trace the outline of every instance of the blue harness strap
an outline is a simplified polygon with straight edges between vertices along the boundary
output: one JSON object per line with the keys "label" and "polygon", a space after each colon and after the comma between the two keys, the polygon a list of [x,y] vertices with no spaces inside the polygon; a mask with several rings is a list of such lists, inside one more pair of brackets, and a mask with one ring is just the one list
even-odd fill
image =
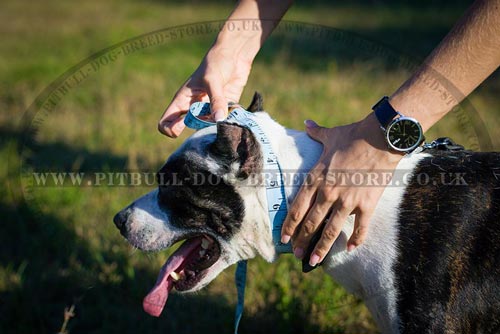
{"label": "blue harness strap", "polygon": [[[225,120],[247,127],[252,132],[261,145],[264,161],[263,169],[268,175],[264,178],[265,182],[268,211],[273,242],[277,253],[292,253],[292,249],[291,244],[281,244],[281,229],[285,218],[287,214],[287,204],[282,172],[277,156],[274,152],[271,143],[264,132],[255,120],[255,115],[240,107],[235,107]],[[202,102],[194,102],[183,120],[187,127],[198,130],[207,127],[216,125],[216,123],[203,120],[197,117],[210,114],[210,104]],[[238,262],[235,277],[238,299],[236,310],[234,333],[237,334],[240,321],[243,313],[247,266],[247,260]]]}

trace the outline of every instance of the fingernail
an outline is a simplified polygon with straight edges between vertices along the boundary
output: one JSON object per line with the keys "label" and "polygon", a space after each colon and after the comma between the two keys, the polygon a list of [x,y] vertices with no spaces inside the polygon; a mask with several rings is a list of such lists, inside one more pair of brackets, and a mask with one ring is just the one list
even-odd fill
{"label": "fingernail", "polygon": [[318,125],[312,120],[308,120],[310,119],[306,120],[305,119],[304,123],[307,128],[310,128],[315,127]]}
{"label": "fingernail", "polygon": [[309,264],[309,265],[313,267],[317,265],[320,259],[320,258],[317,254],[313,254],[310,259]]}
{"label": "fingernail", "polygon": [[282,235],[281,239],[281,243],[284,244],[288,244],[289,240],[290,242],[291,236],[284,234],[286,235]]}
{"label": "fingernail", "polygon": [[220,110],[216,110],[214,113],[214,119],[216,122],[221,121],[225,119],[225,115],[224,111]]}
{"label": "fingernail", "polygon": [[294,249],[294,254],[296,258],[301,259],[302,259],[302,258],[304,254],[304,250],[301,248],[298,247]]}
{"label": "fingernail", "polygon": [[347,251],[349,252],[353,251],[356,247],[355,245],[351,244],[349,246],[348,244]]}

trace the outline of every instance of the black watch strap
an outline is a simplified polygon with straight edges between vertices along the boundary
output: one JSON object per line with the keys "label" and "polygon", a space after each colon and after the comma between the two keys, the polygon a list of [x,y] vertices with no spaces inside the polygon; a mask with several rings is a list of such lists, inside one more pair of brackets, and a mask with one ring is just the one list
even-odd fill
{"label": "black watch strap", "polygon": [[389,96],[385,96],[375,104],[372,108],[379,122],[384,129],[387,128],[388,124],[398,115],[397,111],[393,108],[389,102]]}

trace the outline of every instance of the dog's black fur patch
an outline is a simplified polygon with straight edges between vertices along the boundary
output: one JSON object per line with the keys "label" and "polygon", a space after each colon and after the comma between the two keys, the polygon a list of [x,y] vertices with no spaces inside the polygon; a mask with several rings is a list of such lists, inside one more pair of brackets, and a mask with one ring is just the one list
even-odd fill
{"label": "dog's black fur patch", "polygon": [[180,228],[204,231],[208,228],[221,237],[228,239],[240,228],[244,213],[244,204],[242,199],[232,186],[225,183],[220,176],[209,172],[203,164],[185,155],[181,155],[167,162],[160,170],[157,175],[159,186],[159,205],[168,211],[170,222]]}
{"label": "dog's black fur patch", "polygon": [[397,305],[403,333],[500,333],[500,153],[448,152],[434,151],[432,157],[424,158],[418,165],[403,198],[399,221],[399,254],[394,268],[398,296]]}

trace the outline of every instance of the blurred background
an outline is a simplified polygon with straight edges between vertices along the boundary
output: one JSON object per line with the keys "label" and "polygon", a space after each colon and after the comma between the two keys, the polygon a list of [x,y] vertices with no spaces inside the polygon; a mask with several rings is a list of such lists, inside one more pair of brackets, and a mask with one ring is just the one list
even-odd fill
{"label": "blurred background", "polygon": [[[164,333],[231,332],[236,296],[233,279],[234,268],[228,269],[205,290],[194,295],[172,295],[161,318],[153,318],[142,312],[142,299],[154,284],[158,271],[170,251],[148,254],[131,249],[112,224],[114,213],[155,186],[99,186],[36,187],[33,183],[33,172],[86,172],[155,171],[191,132],[186,131],[180,139],[172,140],[160,135],[156,129],[158,119],[176,91],[197,66],[215,36],[215,32],[184,35],[126,53],[129,39],[158,30],[181,32],[170,27],[206,21],[223,20],[234,5],[234,1],[135,1],[131,0],[33,1],[3,0],[0,5],[0,177],[3,184],[0,191],[0,333]],[[241,102],[246,106],[255,90],[263,93],[266,108],[272,116],[287,127],[302,129],[304,119],[311,118],[324,125],[333,126],[360,120],[381,96],[391,94],[444,36],[469,5],[468,1],[382,1],[304,1],[297,2],[284,18],[285,22],[268,41],[257,58]],[[277,263],[270,265],[259,259],[250,261],[245,311],[240,333],[377,333],[374,322],[361,301],[350,295],[320,271],[302,275],[299,261],[283,255]],[[427,139],[450,136],[468,148],[478,150],[499,150],[500,81],[497,70],[470,98],[427,133]],[[75,313],[64,326],[65,308],[72,306]],[[61,90],[65,80],[73,80],[71,89]],[[123,51],[120,55],[110,58],[114,49]]]}

